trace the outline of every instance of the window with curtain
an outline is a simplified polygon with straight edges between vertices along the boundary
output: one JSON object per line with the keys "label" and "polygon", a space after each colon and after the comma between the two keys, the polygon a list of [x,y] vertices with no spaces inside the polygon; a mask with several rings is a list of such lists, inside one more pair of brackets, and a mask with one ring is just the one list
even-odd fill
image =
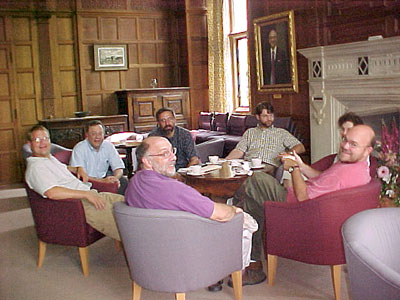
{"label": "window with curtain", "polygon": [[246,0],[224,0],[224,11],[223,15],[224,23],[224,39],[226,48],[224,52],[225,74],[225,81],[227,92],[227,100],[231,102],[229,106],[235,111],[249,111],[249,100],[250,96],[249,89],[249,74],[248,51],[247,24],[247,5]]}

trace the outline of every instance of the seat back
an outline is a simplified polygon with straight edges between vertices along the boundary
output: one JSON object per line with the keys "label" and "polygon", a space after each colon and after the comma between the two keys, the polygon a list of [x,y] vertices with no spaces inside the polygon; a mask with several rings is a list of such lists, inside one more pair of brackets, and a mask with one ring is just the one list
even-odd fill
{"label": "seat back", "polygon": [[213,155],[217,155],[220,157],[224,156],[223,155],[223,151],[225,142],[224,139],[220,138],[214,138],[210,140],[199,144],[195,145],[196,150],[202,163],[208,162],[208,156]]}
{"label": "seat back", "polygon": [[68,149],[66,150],[60,151],[54,154],[53,156],[57,158],[58,160],[64,164],[69,165],[69,162],[72,154],[72,150]]}
{"label": "seat back", "polygon": [[229,113],[223,113],[215,112],[214,114],[213,125],[213,129],[214,131],[223,132],[227,132],[227,125]]}
{"label": "seat back", "polygon": [[245,115],[233,115],[235,114],[231,115],[228,121],[228,124],[227,133],[230,135],[242,136],[243,134],[246,130],[246,120],[247,116]]}
{"label": "seat back", "polygon": [[400,257],[397,252],[400,248],[400,208],[375,208],[358,213],[349,218],[344,224],[342,228],[342,232],[351,291],[354,300],[369,299],[396,299],[400,298]]}
{"label": "seat back", "polygon": [[[53,143],[51,143],[51,148],[50,153],[53,155],[61,151],[71,151],[71,149],[66,148],[60,145]],[[22,148],[22,153],[23,157],[25,160],[32,155],[32,151],[29,144],[27,143],[25,143]]]}
{"label": "seat back", "polygon": [[186,212],[135,208],[121,202],[114,204],[114,214],[121,236],[125,251],[131,279],[144,288],[156,291],[173,292],[186,292],[210,285],[231,273],[242,268],[242,234],[243,214],[238,214],[230,222],[218,222]]}
{"label": "seat back", "polygon": [[212,130],[212,128],[213,114],[209,112],[200,112],[198,122],[198,129],[211,130]]}

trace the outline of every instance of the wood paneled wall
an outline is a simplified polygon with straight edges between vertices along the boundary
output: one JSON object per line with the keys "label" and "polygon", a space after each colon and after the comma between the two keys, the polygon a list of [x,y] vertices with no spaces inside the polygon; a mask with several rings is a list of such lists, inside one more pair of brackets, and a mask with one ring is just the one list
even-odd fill
{"label": "wood paneled wall", "polygon": [[[117,104],[113,92],[118,89],[148,87],[152,78],[157,78],[160,86],[166,87],[187,85],[187,46],[178,44],[186,41],[186,29],[184,11],[184,0],[156,0],[148,1],[126,0],[96,0],[14,1],[0,0],[0,184],[19,182],[23,179],[24,165],[21,154],[21,147],[25,140],[25,134],[29,127],[45,118],[58,118],[73,117],[76,110],[89,110],[96,115],[111,115],[117,113]],[[94,71],[93,62],[93,44],[126,44],[128,48],[129,71]],[[179,6],[181,13],[176,17],[174,13]]]}
{"label": "wood paneled wall", "polygon": [[[156,78],[160,87],[180,86],[180,77],[178,63],[177,42],[173,31],[175,20],[170,13],[106,13],[97,13],[79,12],[78,17],[78,41],[81,76],[80,81],[82,92],[82,109],[90,111],[94,114],[117,114],[116,98],[113,91],[123,89],[150,87],[151,78]],[[127,44],[129,70],[120,71],[94,71],[93,44]]]}
{"label": "wood paneled wall", "polygon": [[207,17],[206,0],[185,0],[186,8],[187,44],[188,48],[188,59],[189,81],[191,104],[192,128],[198,125],[198,116],[200,111],[209,111],[208,98],[208,50]]}
{"label": "wood paneled wall", "polygon": [[253,108],[257,103],[264,101],[272,101],[278,115],[285,116],[292,116],[296,122],[301,134],[305,139],[306,149],[310,149],[310,120],[308,86],[308,69],[307,60],[301,54],[297,55],[299,87],[299,92],[282,94],[280,98],[274,98],[273,94],[257,91],[255,47],[253,19],[294,9],[297,49],[367,40],[369,36],[380,35],[388,37],[400,34],[400,1],[374,0],[363,1],[351,0],[316,0],[304,1],[292,0],[282,1],[278,0],[268,1],[258,1],[248,0],[248,23],[252,104]]}

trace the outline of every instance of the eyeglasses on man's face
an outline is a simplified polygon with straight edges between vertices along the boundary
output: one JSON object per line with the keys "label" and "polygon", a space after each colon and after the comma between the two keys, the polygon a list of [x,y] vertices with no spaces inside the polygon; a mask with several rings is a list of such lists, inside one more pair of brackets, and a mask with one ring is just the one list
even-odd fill
{"label": "eyeglasses on man's face", "polygon": [[34,142],[38,144],[42,141],[50,141],[50,138],[46,136],[42,137],[37,137],[32,140],[32,142]]}
{"label": "eyeglasses on man's face", "polygon": [[165,151],[159,154],[150,154],[147,156],[156,156],[166,158],[170,157],[171,155],[175,155],[177,151],[177,148],[173,147],[175,148],[170,149],[172,150]]}
{"label": "eyeglasses on man's face", "polygon": [[347,144],[348,144],[349,148],[353,149],[358,148],[364,148],[369,147],[369,145],[365,146],[366,145],[359,145],[357,142],[353,141],[348,141],[345,135],[344,138],[343,136],[341,142],[343,146]]}
{"label": "eyeglasses on man's face", "polygon": [[164,118],[157,120],[161,123],[171,122],[175,121],[175,118],[174,117],[170,117],[166,118]]}

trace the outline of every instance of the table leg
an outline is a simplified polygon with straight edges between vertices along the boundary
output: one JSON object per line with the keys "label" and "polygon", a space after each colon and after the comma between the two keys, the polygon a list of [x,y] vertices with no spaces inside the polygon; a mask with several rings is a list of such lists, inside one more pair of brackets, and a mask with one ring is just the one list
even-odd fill
{"label": "table leg", "polygon": [[127,173],[129,180],[133,175],[133,170],[132,153],[132,148],[126,148],[127,162],[127,167],[128,175]]}

